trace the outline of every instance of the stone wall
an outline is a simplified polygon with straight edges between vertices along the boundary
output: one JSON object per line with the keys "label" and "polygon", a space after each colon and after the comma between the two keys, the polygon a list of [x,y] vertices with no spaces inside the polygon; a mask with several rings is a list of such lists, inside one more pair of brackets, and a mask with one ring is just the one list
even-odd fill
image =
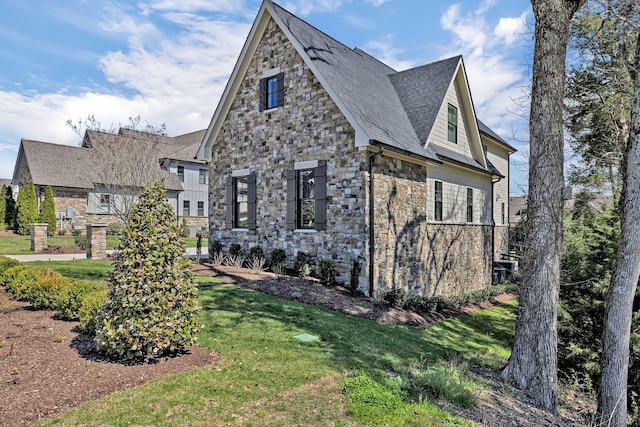
{"label": "stone wall", "polygon": [[48,246],[47,241],[47,232],[48,224],[34,223],[31,226],[31,230],[30,234],[31,236],[31,250],[37,253],[41,253]]}
{"label": "stone wall", "polygon": [[[231,243],[240,243],[246,252],[251,246],[260,245],[267,255],[276,247],[286,250],[288,267],[292,267],[297,251],[308,251],[316,261],[330,258],[335,262],[339,282],[348,282],[351,267],[354,260],[365,262],[367,227],[363,220],[366,216],[365,200],[366,190],[363,172],[366,165],[366,154],[356,149],[352,127],[275,23],[271,21],[267,27],[213,147],[210,175],[210,240],[221,240],[226,251]],[[295,162],[315,160],[327,162],[327,225],[324,231],[298,231],[286,230],[286,169],[294,169]],[[257,205],[257,219],[256,230],[231,231],[225,228],[225,183],[232,170],[248,169],[256,175]],[[276,68],[284,73],[284,105],[276,109],[259,112],[259,81],[263,73]],[[363,275],[367,268],[363,265]]]}
{"label": "stone wall", "polygon": [[88,224],[86,227],[86,234],[87,242],[86,257],[89,259],[99,259],[106,258],[107,242],[106,238],[107,236],[107,229],[106,224]]}
{"label": "stone wall", "polygon": [[491,284],[492,260],[491,226],[430,223],[427,219],[427,167],[385,157],[376,158],[374,181],[375,217],[375,250],[374,271],[375,294],[394,289],[401,289],[407,294],[424,296],[447,295],[456,295],[487,287]]}
{"label": "stone wall", "polygon": [[494,233],[494,257],[496,261],[502,259],[502,255],[509,253],[509,226],[496,226]]}

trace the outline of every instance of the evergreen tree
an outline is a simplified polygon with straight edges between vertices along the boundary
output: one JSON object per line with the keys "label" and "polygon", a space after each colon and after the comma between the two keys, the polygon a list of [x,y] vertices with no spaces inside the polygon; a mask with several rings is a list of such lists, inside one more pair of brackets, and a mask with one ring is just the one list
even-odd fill
{"label": "evergreen tree", "polygon": [[38,222],[48,224],[47,233],[49,236],[53,236],[57,226],[57,222],[55,210],[55,203],[54,198],[53,191],[51,186],[47,186],[45,190],[45,194],[44,199],[40,206],[40,210],[38,220]]}
{"label": "evergreen tree", "polygon": [[6,200],[5,196],[6,192],[6,186],[3,184],[0,188],[0,228],[4,223],[5,225],[6,207]]}
{"label": "evergreen tree", "polygon": [[4,219],[4,223],[9,227],[14,227],[15,215],[15,201],[13,198],[13,190],[11,186],[6,186],[6,192],[0,196],[4,198],[6,203],[5,210],[5,214],[3,218],[0,218],[0,221]]}
{"label": "evergreen tree", "polygon": [[36,222],[38,218],[38,210],[35,189],[35,187],[32,180],[29,180],[27,184],[20,189],[17,200],[16,205],[15,223],[14,228],[17,233],[21,235],[30,235],[31,224]]}
{"label": "evergreen tree", "polygon": [[199,309],[197,302],[197,290],[192,277],[189,261],[183,257],[184,245],[174,212],[166,198],[163,184],[156,183],[141,194],[138,202],[132,209],[118,248],[119,255],[114,264],[114,269],[111,275],[107,302],[100,308],[96,323],[96,341],[99,349],[107,354],[124,360],[152,358],[180,351],[195,341],[195,334],[199,329],[197,325]]}

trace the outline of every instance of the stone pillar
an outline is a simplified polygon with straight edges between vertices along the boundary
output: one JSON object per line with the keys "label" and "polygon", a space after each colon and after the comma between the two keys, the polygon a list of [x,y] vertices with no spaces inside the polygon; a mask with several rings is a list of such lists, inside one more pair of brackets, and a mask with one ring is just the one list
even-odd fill
{"label": "stone pillar", "polygon": [[48,246],[47,241],[47,232],[48,224],[37,223],[33,223],[31,226],[31,250],[37,253],[41,253]]}
{"label": "stone pillar", "polygon": [[107,224],[89,224],[86,226],[87,246],[86,258],[91,259],[98,259],[105,258],[107,254],[106,253],[107,245],[106,238]]}

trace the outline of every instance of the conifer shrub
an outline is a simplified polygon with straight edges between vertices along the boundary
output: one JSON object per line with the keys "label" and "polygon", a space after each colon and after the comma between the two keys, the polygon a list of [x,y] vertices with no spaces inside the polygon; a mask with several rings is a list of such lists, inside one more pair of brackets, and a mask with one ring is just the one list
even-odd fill
{"label": "conifer shrub", "polygon": [[29,180],[25,186],[21,188],[18,194],[16,205],[15,223],[14,228],[19,235],[29,235],[31,231],[31,224],[36,222],[38,218],[38,210],[34,184],[32,180]]}
{"label": "conifer shrub", "polygon": [[53,190],[51,186],[47,186],[45,189],[45,195],[43,200],[41,204],[38,218],[38,222],[48,224],[47,231],[48,236],[53,236],[57,227],[57,222],[55,210],[55,204]]}
{"label": "conifer shrub", "polygon": [[199,307],[197,301],[197,289],[192,276],[189,261],[183,257],[184,243],[172,209],[166,198],[163,184],[157,183],[141,193],[138,203],[132,208],[127,225],[118,245],[119,256],[114,263],[114,268],[111,274],[107,301],[100,307],[96,319],[96,342],[99,350],[120,360],[149,359],[178,352],[195,342],[198,329]]}
{"label": "conifer shrub", "polygon": [[[4,197],[5,201],[5,210],[4,223],[9,227],[14,227],[15,209],[15,201],[13,198],[13,190],[11,186],[7,186],[4,194],[0,195],[0,197]],[[0,217],[0,222],[4,221]]]}
{"label": "conifer shrub", "polygon": [[328,260],[324,259],[319,261],[319,279],[321,284],[326,285],[334,285],[336,276],[335,262],[332,260]]}
{"label": "conifer shrub", "polygon": [[311,273],[310,265],[312,261],[309,252],[299,251],[296,255],[296,257],[294,265],[294,269],[296,273],[299,277],[308,277]]}
{"label": "conifer shrub", "polygon": [[286,251],[280,248],[276,248],[272,250],[270,260],[270,268],[273,273],[275,273],[278,278],[281,278],[285,276],[286,270],[285,266],[286,260]]}
{"label": "conifer shrub", "polygon": [[6,193],[6,186],[3,184],[0,188],[0,226],[5,224],[6,209],[7,203],[5,195]]}

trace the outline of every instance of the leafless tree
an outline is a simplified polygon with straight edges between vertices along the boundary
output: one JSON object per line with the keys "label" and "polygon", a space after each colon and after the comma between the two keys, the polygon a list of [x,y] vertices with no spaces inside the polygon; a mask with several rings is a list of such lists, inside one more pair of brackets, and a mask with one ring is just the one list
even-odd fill
{"label": "leafless tree", "polygon": [[565,76],[566,53],[569,35],[569,24],[573,16],[585,0],[531,0],[536,21],[530,116],[530,152],[528,205],[526,223],[528,243],[524,250],[523,272],[514,343],[510,359],[502,374],[504,379],[524,390],[536,404],[555,412],[557,408],[558,394],[557,363],[557,313],[559,293],[559,279],[562,238],[562,214],[564,185],[563,162],[563,99]]}

